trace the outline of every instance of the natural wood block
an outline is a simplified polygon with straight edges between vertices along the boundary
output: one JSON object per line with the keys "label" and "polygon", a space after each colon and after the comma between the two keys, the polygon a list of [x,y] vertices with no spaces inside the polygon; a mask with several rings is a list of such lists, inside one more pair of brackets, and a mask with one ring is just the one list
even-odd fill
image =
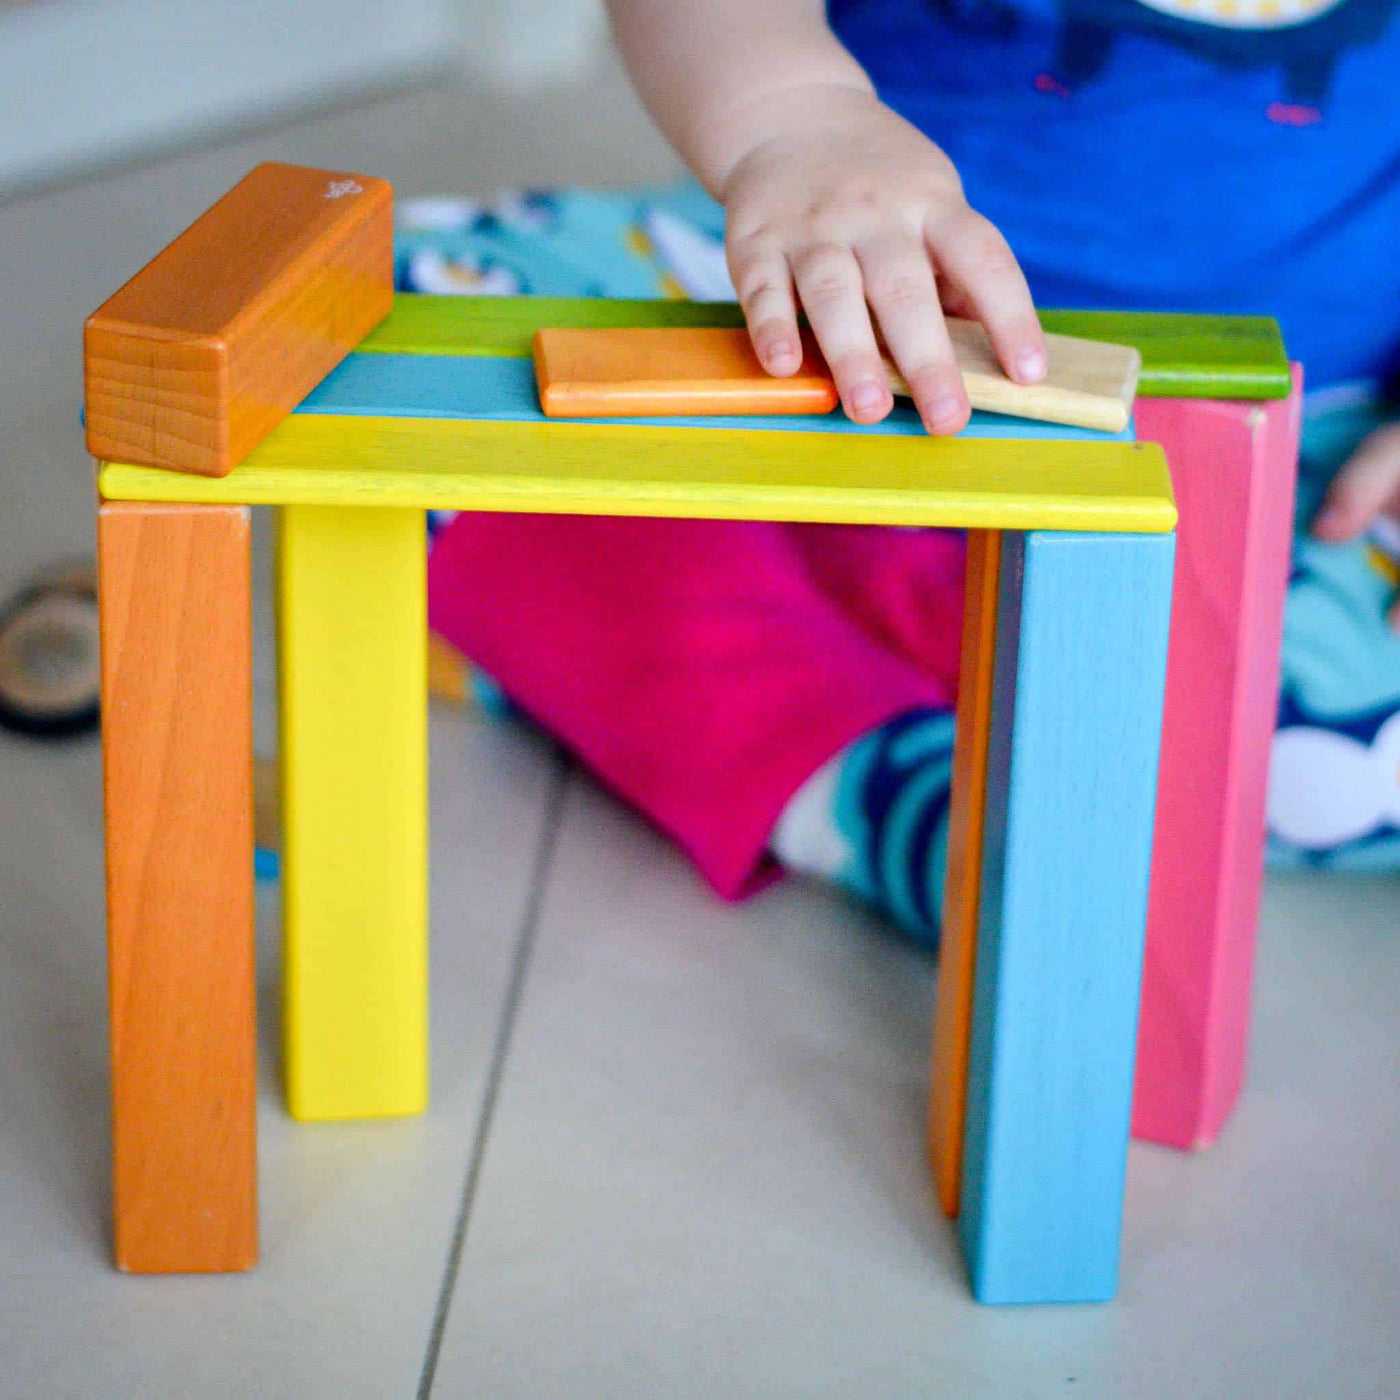
{"label": "natural wood block", "polygon": [[119,1268],[140,1273],[228,1271],[250,1268],[256,1259],[255,1039],[249,517],[244,508],[108,503],[98,513],[116,1258]]}
{"label": "natural wood block", "polygon": [[[730,414],[821,413],[836,407],[836,388],[811,336],[804,332],[804,362],[797,374],[786,379],[769,375],[759,363],[745,329],[712,328],[539,329],[533,349],[541,406],[550,417],[644,416]],[[1110,432],[1123,432],[1129,421],[1142,358],[1134,348],[1048,334],[1049,371],[1046,380],[1037,385],[1017,385],[1002,372],[983,328],[974,322],[949,318],[948,327],[969,399],[975,409]],[[892,365],[885,367],[895,393],[907,395],[907,386]]]}
{"label": "natural wood block", "polygon": [[269,162],[258,166],[86,320],[84,340],[87,446],[94,455],[212,476],[226,475],[387,314],[392,304],[392,190],[386,182],[368,177]]}
{"label": "natural wood block", "polygon": [[958,1214],[962,1164],[968,1057],[978,921],[998,604],[998,585],[1001,536],[998,531],[971,531],[968,536],[963,631],[961,648],[943,912],[940,943],[928,1129],[930,1158],[941,1203],[950,1218]]}

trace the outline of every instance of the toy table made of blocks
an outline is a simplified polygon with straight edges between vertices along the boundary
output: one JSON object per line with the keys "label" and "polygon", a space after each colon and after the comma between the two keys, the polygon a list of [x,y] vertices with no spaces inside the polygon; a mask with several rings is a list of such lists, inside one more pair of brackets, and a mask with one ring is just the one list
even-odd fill
{"label": "toy table made of blocks", "polygon": [[1232,393],[1255,403],[1167,397],[1138,407],[1138,427],[1155,442],[980,415],[958,439],[928,439],[910,413],[861,429],[836,416],[549,422],[538,409],[528,349],[540,326],[735,325],[733,306],[403,296],[354,350],[224,476],[106,459],[98,472],[117,1260],[131,1272],[239,1270],[256,1259],[256,1203],[248,507],[280,507],[279,595],[287,1098],[304,1120],[410,1114],[425,1108],[428,1082],[424,510],[449,509],[965,527],[969,566],[931,1133],[942,1198],[958,1220],[975,1296],[987,1302],[1103,1300],[1115,1292],[1129,1128],[1185,1146],[1211,1138],[1238,1093],[1262,840],[1263,775],[1272,710],[1297,413],[1276,331],[1256,323],[1104,315],[1056,325],[1143,345],[1145,393]]}

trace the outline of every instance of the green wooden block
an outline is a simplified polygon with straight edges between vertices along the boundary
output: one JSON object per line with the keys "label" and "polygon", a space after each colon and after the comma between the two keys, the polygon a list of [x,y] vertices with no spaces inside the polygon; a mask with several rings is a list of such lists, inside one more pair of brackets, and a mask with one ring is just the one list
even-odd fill
{"label": "green wooden block", "polygon": [[1045,331],[1135,346],[1141,353],[1143,361],[1138,393],[1142,397],[1260,400],[1286,398],[1291,390],[1290,366],[1280,329],[1275,319],[1261,316],[1227,316],[1181,313],[1047,310],[1039,314]]}
{"label": "green wooden block", "polygon": [[[531,340],[537,328],[734,327],[744,324],[740,308],[732,303],[545,297],[469,297],[398,294],[391,314],[359,344],[359,351],[399,354],[474,355],[520,358],[530,355]],[[1291,388],[1288,359],[1277,323],[1270,318],[1148,312],[1042,311],[1041,321],[1047,331],[1136,346],[1144,356],[1139,396],[1257,399],[1286,398]]]}
{"label": "green wooden block", "polygon": [[456,354],[529,358],[534,332],[541,327],[580,328],[736,327],[744,325],[741,309],[734,303],[705,303],[660,299],[644,300],[550,297],[483,297],[399,293],[390,314],[357,347],[360,352],[444,355]]}

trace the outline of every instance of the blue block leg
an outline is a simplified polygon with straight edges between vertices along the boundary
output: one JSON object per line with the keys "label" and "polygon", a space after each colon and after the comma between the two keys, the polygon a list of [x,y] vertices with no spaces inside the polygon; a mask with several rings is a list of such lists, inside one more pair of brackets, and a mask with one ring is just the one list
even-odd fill
{"label": "blue block leg", "polygon": [[1175,536],[1007,532],[1001,573],[983,872],[971,1043],[960,1233],[976,1298],[985,1303],[1106,1301],[1116,1290],[1172,581]]}

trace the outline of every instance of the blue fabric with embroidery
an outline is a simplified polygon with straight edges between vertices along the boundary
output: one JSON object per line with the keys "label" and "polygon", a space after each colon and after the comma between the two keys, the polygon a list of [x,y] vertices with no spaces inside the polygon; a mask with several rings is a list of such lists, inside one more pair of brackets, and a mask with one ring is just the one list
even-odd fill
{"label": "blue fabric with embroidery", "polygon": [[1056,306],[1125,306],[1276,315],[1312,386],[1381,375],[1394,367],[1400,334],[1400,0],[947,0],[831,0],[832,25],[870,73],[884,99],[943,146],[960,170],[971,203],[1003,229],[1026,269],[1039,303]]}

